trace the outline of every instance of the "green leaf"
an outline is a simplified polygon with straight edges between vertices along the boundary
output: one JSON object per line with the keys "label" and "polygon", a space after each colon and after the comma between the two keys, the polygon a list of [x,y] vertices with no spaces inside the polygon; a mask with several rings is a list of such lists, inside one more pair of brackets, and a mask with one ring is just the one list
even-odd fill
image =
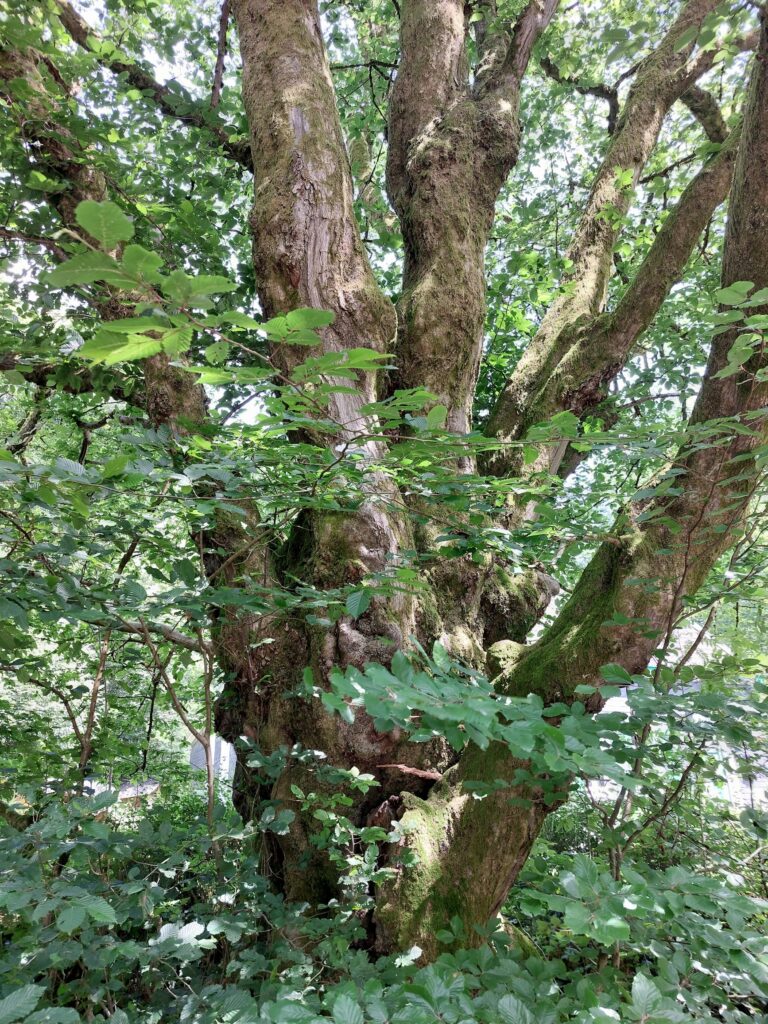
{"label": "green leaf", "polygon": [[77,904],[85,909],[91,919],[97,923],[112,924],[116,923],[116,918],[115,911],[105,899],[93,894],[88,894],[77,899]]}
{"label": "green leaf", "polygon": [[277,316],[266,321],[261,325],[261,329],[269,336],[275,338],[283,338],[288,334],[290,329],[285,316]]}
{"label": "green leaf", "polygon": [[67,907],[57,916],[56,921],[59,930],[69,934],[77,930],[83,923],[86,917],[86,911],[82,906],[72,905]]}
{"label": "green leaf", "polygon": [[738,305],[745,301],[749,292],[755,285],[751,282],[737,281],[726,287],[719,289],[714,292],[714,298],[720,303],[724,305]]}
{"label": "green leaf", "polygon": [[633,980],[632,989],[632,1007],[642,1020],[652,1017],[662,1004],[662,996],[656,984],[644,974],[638,972]]}
{"label": "green leaf", "polygon": [[[25,1018],[24,1024],[80,1024],[82,1018],[78,1012],[72,1008],[60,1007],[44,1007]],[[110,1024],[119,1024],[119,1019],[114,1012],[110,1017]]]}
{"label": "green leaf", "polygon": [[122,333],[129,334],[146,331],[167,329],[168,325],[168,321],[157,317],[129,317],[118,320],[109,320],[107,329],[112,333]]}
{"label": "green leaf", "polygon": [[105,253],[97,252],[88,252],[75,256],[51,270],[46,275],[49,282],[57,287],[67,287],[72,285],[93,283],[101,281],[111,284],[117,287],[131,287],[136,283],[125,276],[118,264]]}
{"label": "green leaf", "polygon": [[284,318],[287,326],[291,331],[303,329],[312,329],[325,327],[333,323],[336,315],[331,311],[308,308],[299,308],[288,313]]}
{"label": "green leaf", "polygon": [[134,225],[117,204],[110,201],[97,202],[92,200],[86,200],[79,203],[75,211],[75,216],[78,224],[107,249],[114,249],[120,242],[127,241],[134,236]]}
{"label": "green leaf", "polygon": [[367,610],[371,603],[371,592],[367,589],[362,589],[349,594],[346,600],[346,611],[353,619],[357,619]]}
{"label": "green leaf", "polygon": [[130,460],[130,455],[120,455],[108,460],[104,466],[102,472],[102,480],[107,480],[122,475]]}
{"label": "green leaf", "polygon": [[208,346],[204,351],[204,355],[206,360],[213,365],[218,365],[225,362],[229,354],[230,348],[229,344],[220,340]]}
{"label": "green leaf", "polygon": [[509,994],[500,999],[498,1005],[497,1010],[500,1018],[503,1024],[534,1024],[534,1019],[531,1013],[523,1003],[513,995]]}
{"label": "green leaf", "polygon": [[36,985],[25,985],[10,994],[0,1001],[0,1024],[13,1024],[33,1011],[45,990],[44,986]]}
{"label": "green leaf", "polygon": [[426,419],[428,428],[433,429],[440,429],[444,426],[447,416],[448,409],[445,405],[438,404],[428,411]]}
{"label": "green leaf", "polygon": [[207,275],[191,276],[180,270],[175,270],[163,281],[163,292],[171,300],[179,305],[208,306],[207,300],[210,295],[232,291],[236,289],[237,285],[225,277],[216,275]]}
{"label": "green leaf", "polygon": [[362,1010],[358,1004],[348,994],[342,994],[336,1001],[333,1008],[333,1019],[336,1024],[364,1024],[364,1018]]}
{"label": "green leaf", "polygon": [[615,915],[611,915],[604,918],[597,916],[593,923],[593,933],[597,941],[609,946],[615,942],[629,941],[630,936],[630,927],[627,921]]}
{"label": "green leaf", "polygon": [[602,677],[608,682],[617,683],[627,685],[633,682],[632,677],[621,665],[614,663],[610,663],[602,666],[599,671]]}
{"label": "green leaf", "polygon": [[147,281],[154,284],[158,283],[163,279],[158,271],[163,262],[161,257],[157,254],[147,250],[138,244],[130,244],[124,249],[122,257],[122,267],[126,274],[137,279]]}
{"label": "green leaf", "polygon": [[123,361],[129,361],[148,357],[163,351],[162,340],[150,338],[144,335],[133,335],[111,334],[107,328],[101,328],[93,338],[88,340],[75,354],[78,358],[87,359],[93,364],[101,363],[108,366]]}

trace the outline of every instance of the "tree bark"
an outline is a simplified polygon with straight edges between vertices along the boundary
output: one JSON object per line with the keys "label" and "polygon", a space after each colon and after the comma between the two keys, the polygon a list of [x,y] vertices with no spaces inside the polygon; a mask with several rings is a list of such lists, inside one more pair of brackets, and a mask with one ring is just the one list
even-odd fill
{"label": "tree bark", "polygon": [[[579,684],[596,688],[585,704],[592,713],[602,707],[600,666],[615,661],[630,673],[643,672],[654,649],[666,650],[684,598],[695,593],[722,553],[738,539],[759,472],[754,454],[768,439],[768,425],[762,412],[768,399],[767,356],[761,348],[739,374],[722,376],[737,329],[716,336],[711,346],[705,378],[689,423],[693,430],[712,423],[717,441],[701,445],[695,437],[680,449],[672,464],[684,470],[680,495],[627,509],[616,524],[616,536],[601,545],[552,626],[532,646],[502,644],[494,651],[496,663],[506,665],[495,681],[499,691],[512,695],[538,694],[546,703],[574,702]],[[516,770],[526,764],[498,743],[484,752],[471,746],[425,801],[411,798],[402,824],[412,830],[408,842],[419,854],[419,867],[402,871],[383,891],[377,910],[380,947],[420,945],[429,959],[438,952],[434,933],[458,914],[470,938],[474,924],[496,913],[525,861],[551,807],[544,804],[540,789],[511,785]],[[722,271],[723,286],[748,279],[760,290],[768,285],[768,29],[763,15],[760,45],[751,77],[728,220]],[[504,779],[509,786],[478,801],[461,789],[467,778],[491,783]],[[735,433],[721,417],[738,421],[741,429]],[[628,625],[607,624],[619,612]],[[527,810],[510,803],[510,797],[526,800]]]}

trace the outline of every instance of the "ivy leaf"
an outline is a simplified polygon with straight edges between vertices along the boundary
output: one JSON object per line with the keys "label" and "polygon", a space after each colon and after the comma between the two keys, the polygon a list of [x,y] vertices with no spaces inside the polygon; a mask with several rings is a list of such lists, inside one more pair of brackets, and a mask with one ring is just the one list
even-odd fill
{"label": "ivy leaf", "polygon": [[107,249],[114,249],[118,243],[131,239],[134,234],[134,225],[118,205],[110,201],[97,202],[92,200],[86,200],[78,204],[74,214],[78,224]]}
{"label": "ivy leaf", "polygon": [[45,990],[43,986],[35,985],[26,985],[11,993],[0,1001],[0,1024],[13,1024],[32,1012]]}

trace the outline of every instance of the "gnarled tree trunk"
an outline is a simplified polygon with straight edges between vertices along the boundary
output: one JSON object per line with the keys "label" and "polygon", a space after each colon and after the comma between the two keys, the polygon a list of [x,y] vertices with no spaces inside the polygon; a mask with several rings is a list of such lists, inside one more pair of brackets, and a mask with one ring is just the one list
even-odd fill
{"label": "gnarled tree trunk", "polygon": [[[694,592],[740,529],[757,473],[750,454],[768,433],[762,419],[750,419],[767,398],[761,353],[738,376],[720,377],[736,332],[716,337],[691,424],[733,416],[753,429],[709,447],[680,450],[681,493],[669,501],[654,499],[663,518],[627,512],[620,534],[600,546],[555,620],[533,644],[524,643],[558,586],[543,569],[513,576],[497,559],[446,558],[429,530],[414,530],[408,498],[376,467],[367,472],[362,499],[349,511],[300,513],[279,553],[265,545],[255,508],[219,521],[205,543],[210,580],[233,587],[300,579],[320,588],[345,587],[398,566],[414,549],[422,559],[424,589],[374,599],[360,618],[343,617],[330,628],[291,617],[224,614],[215,625],[214,642],[228,683],[218,706],[217,728],[231,740],[247,735],[268,752],[296,745],[324,751],[333,765],[371,772],[381,785],[374,797],[359,798],[349,815],[363,825],[389,797],[403,817],[417,864],[401,866],[376,895],[373,942],[380,953],[419,944],[426,959],[437,954],[435,933],[458,915],[469,935],[499,910],[551,808],[536,785],[511,785],[520,762],[506,746],[468,747],[456,758],[441,741],[417,745],[395,731],[381,734],[363,712],[351,724],[326,712],[320,701],[290,695],[307,665],[323,687],[332,669],[390,661],[395,651],[439,640],[454,655],[494,674],[499,692],[569,703],[580,685],[600,686],[599,666],[615,661],[632,673],[644,669],[654,648],[667,646],[682,601]],[[234,160],[254,172],[253,243],[258,296],[267,317],[307,306],[334,312],[318,349],[329,354],[362,347],[395,356],[394,372],[359,372],[355,390],[330,395],[331,432],[305,426],[303,435],[319,445],[354,447],[375,465],[390,444],[366,406],[395,389],[427,387],[446,410],[447,427],[462,435],[469,428],[485,328],[484,255],[499,193],[518,156],[520,88],[535,44],[556,13],[557,0],[531,0],[513,24],[503,24],[493,0],[401,0],[400,63],[390,103],[387,187],[405,239],[404,277],[397,304],[382,292],[372,272],[354,215],[353,187],[315,0],[231,0],[242,56],[242,93],[250,134],[250,156],[201,117],[198,121]],[[604,308],[614,246],[637,184],[674,102],[686,102],[712,138],[724,139],[723,124],[695,81],[712,65],[713,51],[696,48],[695,36],[716,0],[686,0],[665,36],[639,67],[569,248],[572,269],[489,418],[487,435],[503,442],[521,440],[530,426],[566,409],[582,417],[593,411],[681,274],[700,234],[734,181],[721,279],[768,286],[768,44],[764,19],[743,121],[688,185],[614,309]],[[312,821],[297,814],[288,834],[274,839],[270,867],[288,897],[322,903],[337,892],[336,871],[312,842]],[[145,406],[151,418],[181,430],[206,416],[202,390],[160,356],[145,363]],[[81,177],[83,162],[56,130],[37,139],[38,157],[72,182],[70,198],[103,198],[105,182]],[[303,784],[307,770],[291,762],[268,793],[261,793],[243,758],[238,777],[240,808],[265,795],[292,807],[291,786]],[[516,447],[501,444],[483,468],[500,477],[560,468],[567,444],[523,467]],[[136,82],[169,117],[180,117],[164,88],[140,68],[99,57],[106,66]],[[82,48],[91,38],[70,5],[58,0],[64,24]],[[467,779],[511,784],[479,801],[462,788]],[[15,76],[22,61],[34,81],[34,56],[5,54],[0,77]],[[308,354],[278,345],[271,357],[285,374]],[[74,216],[68,197],[58,210],[65,225]],[[475,66],[470,65],[469,31],[475,32]],[[628,625],[604,626],[616,611]],[[601,707],[599,690],[588,703],[593,713]]]}

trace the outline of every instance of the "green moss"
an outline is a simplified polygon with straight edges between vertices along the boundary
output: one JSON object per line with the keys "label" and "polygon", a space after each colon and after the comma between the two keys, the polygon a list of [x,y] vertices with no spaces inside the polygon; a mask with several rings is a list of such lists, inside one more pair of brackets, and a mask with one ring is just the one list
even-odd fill
{"label": "green moss", "polygon": [[501,675],[509,673],[526,650],[525,645],[509,640],[502,640],[492,645],[487,652],[486,664],[488,677],[492,680]]}

